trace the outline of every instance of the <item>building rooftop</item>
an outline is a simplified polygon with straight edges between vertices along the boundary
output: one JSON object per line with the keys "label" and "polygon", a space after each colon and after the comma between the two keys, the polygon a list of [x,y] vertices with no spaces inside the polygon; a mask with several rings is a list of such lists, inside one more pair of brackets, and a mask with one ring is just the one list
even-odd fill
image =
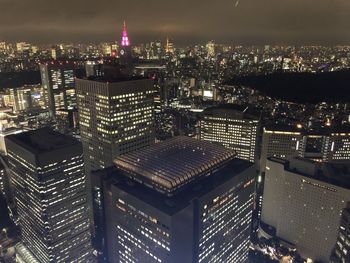
{"label": "building rooftop", "polygon": [[[142,183],[138,181],[132,180],[123,173],[116,167],[112,167],[94,172],[94,176],[98,178],[102,178],[107,184],[112,185],[142,201],[160,210],[169,215],[173,215],[187,206],[191,200],[198,198],[212,191],[218,187],[223,185],[227,182],[248,169],[252,169],[252,172],[255,173],[255,168],[254,164],[248,161],[235,158],[231,160],[224,166],[214,171],[212,176],[205,176],[189,184],[181,189],[181,192],[173,195],[165,195],[161,192],[146,186]],[[243,180],[240,187],[246,187]]]}
{"label": "building rooftop", "polygon": [[64,135],[54,131],[48,128],[41,128],[41,129],[25,132],[18,134],[10,135],[5,138],[14,142],[34,154],[46,153],[74,145],[79,143],[77,140],[69,136]]}
{"label": "building rooftop", "polygon": [[104,76],[89,76],[87,80],[105,83],[114,83],[130,81],[146,80],[149,79],[144,77],[138,76],[129,76],[114,74],[107,74]]}
{"label": "building rooftop", "polygon": [[278,124],[268,123],[270,124],[265,125],[265,131],[270,132],[288,132],[299,133],[303,135],[316,136],[334,135],[338,134],[339,135],[350,135],[350,126],[348,125],[336,125],[329,127],[325,127],[316,129],[312,129],[298,128],[298,127],[294,125]]}
{"label": "building rooftop", "polygon": [[260,113],[250,105],[244,105],[246,106],[231,104],[224,104],[222,105],[208,108],[203,111],[203,115],[206,116],[210,115],[213,116],[217,116],[230,118],[243,119],[254,120],[258,121],[260,117]]}
{"label": "building rooftop", "polygon": [[125,172],[126,175],[133,178],[162,192],[170,193],[174,191],[193,180],[204,175],[208,175],[218,167],[233,159],[236,155],[234,151],[217,144],[213,144],[209,142],[196,140],[188,137],[179,136],[157,144],[143,150],[127,154],[116,158],[114,162],[119,169]]}
{"label": "building rooftop", "polygon": [[270,157],[269,160],[275,162],[281,163],[284,167],[285,170],[302,175],[303,176],[340,187],[350,189],[350,161],[342,162],[343,163],[336,162],[322,163],[308,159],[296,157],[289,161],[281,159],[274,157]]}

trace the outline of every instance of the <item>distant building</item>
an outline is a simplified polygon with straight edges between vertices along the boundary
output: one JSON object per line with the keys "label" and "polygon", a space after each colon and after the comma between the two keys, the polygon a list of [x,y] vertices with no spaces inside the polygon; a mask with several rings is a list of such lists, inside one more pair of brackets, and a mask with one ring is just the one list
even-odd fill
{"label": "distant building", "polygon": [[174,53],[175,49],[174,51],[174,45],[172,41],[168,38],[166,39],[165,52],[168,53]]}
{"label": "distant building", "polygon": [[342,162],[350,160],[350,133],[348,127],[341,127],[326,129],[318,131],[307,131],[300,128],[287,126],[273,126],[269,127],[265,127],[263,132],[260,165],[260,169],[263,173],[265,170],[265,165],[267,157],[275,157],[289,160],[294,157],[301,157],[322,162]]}
{"label": "distant building", "polygon": [[207,56],[210,57],[215,57],[216,53],[216,45],[214,41],[209,41],[206,45],[207,52]]}
{"label": "distant building", "polygon": [[63,109],[67,110],[76,108],[75,80],[74,79],[74,66],[70,64],[64,63],[55,62],[47,64],[40,64],[40,71],[42,80],[42,84],[44,88],[46,100],[50,111],[53,117],[55,114],[56,110]]}
{"label": "distant building", "polygon": [[332,132],[327,138],[327,150],[325,154],[325,160],[328,161],[337,161],[341,162],[345,160],[350,160],[350,132],[348,131],[346,132]]}
{"label": "distant building", "polygon": [[45,108],[46,107],[43,90],[41,86],[42,85],[24,85],[26,86],[15,88],[13,88],[9,89],[10,96],[13,109],[14,112],[17,113],[25,111],[29,111],[35,109]]}
{"label": "distant building", "polygon": [[90,262],[92,250],[90,244],[89,220],[86,213],[87,207],[87,198],[82,147],[80,143],[74,139],[46,129],[40,129],[6,137],[6,144],[8,152],[9,167],[11,176],[11,184],[13,188],[19,220],[19,225],[21,230],[22,244],[26,249],[20,250],[23,254],[17,253],[18,262],[26,262],[26,258],[34,257],[35,261],[29,261],[42,263],[55,262]]}
{"label": "distant building", "polygon": [[343,210],[340,223],[338,237],[331,258],[331,263],[350,263],[350,203],[348,203],[347,207],[343,209]]}
{"label": "distant building", "polygon": [[121,156],[115,159],[116,167],[96,172],[94,176],[94,204],[105,218],[99,222],[105,222],[100,231],[107,237],[106,245],[109,262],[137,261],[144,262],[166,262],[170,263],[185,262],[247,262],[249,248],[254,194],[255,176],[256,171],[254,165],[247,161],[236,159],[234,151],[227,149],[222,146],[185,137],[176,137],[145,149]]}
{"label": "distant building", "polygon": [[266,127],[263,129],[262,142],[261,154],[260,163],[260,169],[263,173],[265,171],[266,163],[268,157],[275,157],[288,160],[294,157],[303,157],[304,141],[304,136],[302,131],[297,129],[286,127]]}
{"label": "distant building", "polygon": [[261,218],[262,222],[274,228],[276,236],[296,246],[297,250],[303,257],[324,262],[328,262],[337,239],[340,219],[342,211],[350,199],[350,162],[342,163],[321,163],[303,159],[293,159],[289,161],[273,158],[268,158],[266,165],[266,170],[263,199],[262,214]]}
{"label": "distant building", "polygon": [[129,75],[131,74],[133,69],[132,52],[131,43],[129,39],[125,21],[124,19],[123,26],[123,31],[122,35],[121,48],[119,54],[120,63],[124,74]]}
{"label": "distant building", "polygon": [[238,158],[254,162],[257,160],[257,148],[259,128],[259,117],[252,115],[247,112],[249,108],[239,108],[225,105],[223,106],[215,107],[204,110],[200,124],[200,139],[202,140],[219,143],[230,149],[235,150]]}

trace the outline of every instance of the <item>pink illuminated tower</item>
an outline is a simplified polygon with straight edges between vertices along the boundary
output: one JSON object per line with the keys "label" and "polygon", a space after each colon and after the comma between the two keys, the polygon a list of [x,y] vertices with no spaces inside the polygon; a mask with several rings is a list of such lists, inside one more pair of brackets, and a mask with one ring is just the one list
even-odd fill
{"label": "pink illuminated tower", "polygon": [[123,47],[130,46],[129,37],[128,39],[126,24],[125,20],[124,19],[123,26],[123,30],[122,41],[122,45]]}
{"label": "pink illuminated tower", "polygon": [[128,75],[132,74],[133,67],[132,50],[130,42],[127,31],[126,24],[125,20],[124,19],[122,37],[121,48],[119,53],[119,57],[120,65],[122,66],[122,70],[124,74]]}

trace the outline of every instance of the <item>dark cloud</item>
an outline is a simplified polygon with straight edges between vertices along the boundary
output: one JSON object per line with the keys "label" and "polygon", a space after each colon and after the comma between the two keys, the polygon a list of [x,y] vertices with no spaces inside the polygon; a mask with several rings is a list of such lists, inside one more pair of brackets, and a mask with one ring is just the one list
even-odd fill
{"label": "dark cloud", "polygon": [[190,43],[214,39],[218,42],[235,43],[252,43],[335,44],[350,44],[350,0],[240,0],[236,8],[236,0],[123,0],[101,0],[97,1],[69,0],[0,0],[0,40],[15,41],[28,41],[41,43],[64,42],[88,42],[107,41],[119,39],[123,17],[127,20],[130,35],[133,42],[141,42],[157,38],[163,39],[167,36],[173,37],[176,43]]}

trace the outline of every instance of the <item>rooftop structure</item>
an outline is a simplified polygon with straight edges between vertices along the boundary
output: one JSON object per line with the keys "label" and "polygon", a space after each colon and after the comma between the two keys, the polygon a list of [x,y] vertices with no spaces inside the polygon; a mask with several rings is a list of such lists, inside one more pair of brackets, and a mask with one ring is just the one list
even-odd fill
{"label": "rooftop structure", "polygon": [[224,104],[222,105],[208,108],[203,111],[204,116],[205,115],[224,116],[228,118],[240,119],[255,120],[259,120],[259,117],[260,113],[256,111],[256,110],[249,106],[244,106],[232,104]]}
{"label": "rooftop structure", "polygon": [[219,164],[233,159],[236,155],[234,151],[212,143],[203,141],[199,141],[186,137],[180,136],[155,145],[146,149],[121,156],[115,159],[115,163],[119,169],[125,171],[127,176],[132,177],[138,181],[155,188],[156,190],[170,194],[182,186],[187,184],[196,178],[209,174],[216,169]]}
{"label": "rooftop structure", "polygon": [[[98,236],[104,237],[103,242],[103,252],[107,258],[107,262],[120,262],[127,258],[136,262],[247,262],[250,239],[250,232],[254,195],[256,170],[254,163],[236,158],[234,152],[218,145],[196,140],[186,137],[178,137],[155,145],[138,153],[121,156],[116,159],[117,166],[97,171],[92,174],[93,203]],[[193,169],[188,168],[193,165]]]}
{"label": "rooftop structure", "polygon": [[10,135],[11,140],[25,149],[34,154],[40,154],[50,152],[64,148],[76,144],[80,144],[74,138],[67,136],[61,134],[50,129],[43,128],[37,130],[26,132],[20,134],[16,134],[15,136]]}

